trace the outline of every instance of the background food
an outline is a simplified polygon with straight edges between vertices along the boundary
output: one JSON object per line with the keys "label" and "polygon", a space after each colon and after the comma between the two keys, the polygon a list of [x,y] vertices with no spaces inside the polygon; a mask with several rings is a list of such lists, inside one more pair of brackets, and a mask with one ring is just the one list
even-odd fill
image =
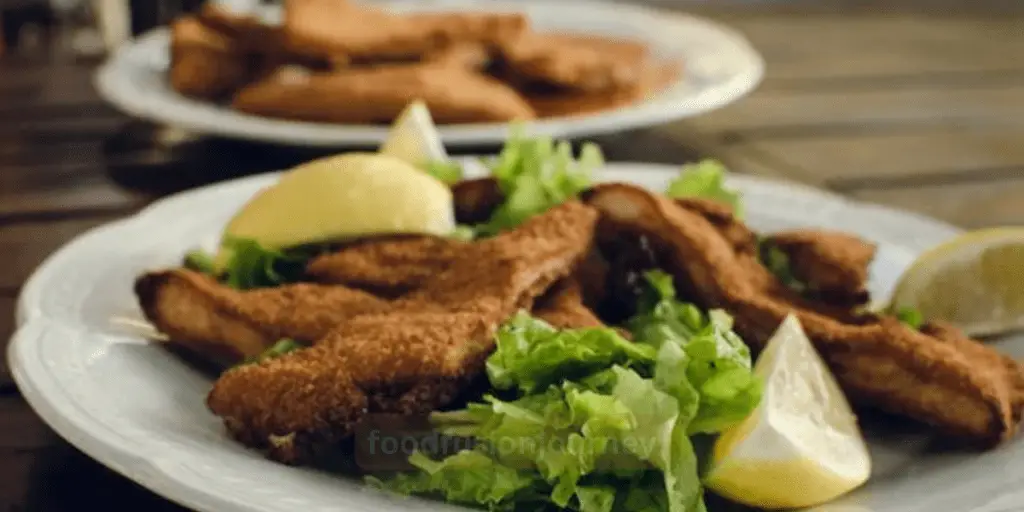
{"label": "background food", "polygon": [[202,100],[226,102],[239,111],[262,116],[321,122],[372,124],[391,122],[409,102],[420,99],[428,106],[438,124],[496,122],[583,114],[628,105],[656,93],[679,74],[679,64],[656,60],[642,43],[591,36],[534,32],[525,16],[517,13],[417,13],[401,15],[339,0],[286,0],[283,23],[276,27],[208,5],[198,14],[176,20],[172,25],[170,83],[181,94]]}

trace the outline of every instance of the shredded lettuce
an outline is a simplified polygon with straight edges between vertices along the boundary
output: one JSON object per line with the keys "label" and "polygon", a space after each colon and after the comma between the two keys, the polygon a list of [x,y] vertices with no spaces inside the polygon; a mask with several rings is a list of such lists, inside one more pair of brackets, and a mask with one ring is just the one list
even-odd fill
{"label": "shredded lettuce", "polygon": [[429,174],[445,184],[452,185],[462,180],[464,171],[461,165],[457,161],[443,160],[429,161],[423,168]]}
{"label": "shredded lettuce", "polygon": [[303,348],[304,346],[296,341],[288,338],[283,338],[257,356],[248,358],[240,364],[241,365],[258,363],[264,360],[276,358],[293,351]]}
{"label": "shredded lettuce", "polygon": [[925,322],[923,315],[920,311],[910,307],[904,307],[899,309],[894,313],[898,320],[912,329],[919,330]]}
{"label": "shredded lettuce", "polygon": [[410,460],[420,471],[372,482],[385,489],[406,494],[423,494],[496,510],[521,509],[525,501],[535,510],[554,507],[585,512],[705,512],[698,462],[691,435],[719,431],[742,420],[756,407],[761,395],[760,382],[752,375],[749,351],[731,329],[731,318],[719,310],[704,314],[694,306],[677,301],[670,277],[657,271],[646,275],[651,288],[629,324],[636,342],[630,342],[611,328],[558,330],[522,311],[499,330],[495,352],[487,361],[487,373],[495,392],[459,411],[434,413],[430,418],[439,434],[474,438],[476,447],[437,461],[420,452]]}
{"label": "shredded lettuce", "polygon": [[543,321],[521,312],[501,328],[496,338],[497,349],[487,362],[487,370],[491,384],[498,389],[516,388],[525,393],[541,390],[560,380],[571,380],[584,377],[614,364],[652,363],[657,352],[652,347],[630,343],[611,328],[567,330],[558,331]]}
{"label": "shredded lettuce", "polygon": [[215,262],[214,257],[205,251],[200,249],[196,249],[187,253],[183,262],[183,266],[188,269],[207,274],[215,274]]}
{"label": "shredded lettuce", "polygon": [[216,276],[221,282],[230,287],[241,290],[276,286],[300,280],[306,265],[311,258],[323,251],[316,248],[299,248],[280,250],[266,248],[254,240],[245,238],[225,237],[222,243],[222,248],[231,254],[223,266],[218,272],[213,256],[201,250],[195,250],[188,253],[182,265],[192,270]]}
{"label": "shredded lettuce", "polygon": [[[747,417],[761,400],[762,384],[753,374],[750,350],[743,341],[732,329],[733,318],[722,310],[712,310],[705,316],[696,306],[677,301],[671,276],[661,271],[656,270],[645,273],[645,278],[658,295],[657,300],[647,299],[641,305],[641,310],[626,323],[636,341],[659,347],[658,361],[662,368],[685,368],[685,379],[680,379],[677,371],[669,372],[662,380],[662,389],[670,389],[686,397],[695,394],[700,397],[697,413],[689,428],[691,434],[720,432]],[[660,378],[656,371],[655,380]]]}
{"label": "shredded lettuce", "polygon": [[758,248],[759,258],[761,262],[780,282],[792,290],[802,294],[809,292],[809,287],[803,281],[796,277],[789,257],[787,253],[766,239],[759,239],[758,244]]}
{"label": "shredded lettuce", "polygon": [[577,196],[592,183],[592,172],[605,163],[600,148],[595,144],[587,143],[582,146],[578,158],[574,158],[570,143],[563,141],[556,142],[550,137],[525,138],[521,129],[517,127],[495,160],[489,164],[492,175],[497,181],[505,199],[488,221],[476,228],[481,235],[492,235],[517,226],[529,218]]}
{"label": "shredded lettuce", "polygon": [[743,209],[739,193],[726,187],[725,182],[726,169],[723,164],[715,160],[704,160],[696,163],[685,165],[676,179],[671,182],[665,194],[672,198],[695,197],[710,199],[721,202],[731,207],[735,216],[739,219],[743,217]]}

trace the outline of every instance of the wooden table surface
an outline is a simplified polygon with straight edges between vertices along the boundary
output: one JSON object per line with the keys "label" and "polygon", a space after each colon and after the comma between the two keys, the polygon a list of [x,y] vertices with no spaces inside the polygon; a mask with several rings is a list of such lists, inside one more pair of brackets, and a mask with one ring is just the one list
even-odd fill
{"label": "wooden table surface", "polygon": [[[930,13],[887,2],[831,2],[832,7],[771,2],[753,7],[703,7],[692,9],[741,29],[767,57],[767,78],[757,92],[734,105],[697,119],[598,139],[612,160],[641,160],[679,163],[706,155],[720,158],[736,171],[809,183],[858,199],[909,209],[968,228],[1024,223],[1024,62],[1024,16],[1013,2],[993,2],[965,13],[956,2],[925,3]],[[159,196],[216,180],[280,168],[317,155],[309,151],[200,138],[129,119],[101,102],[89,82],[95,63],[55,57],[50,53],[9,54],[0,57],[0,341],[10,338],[14,303],[22,283],[47,254],[86,229],[130,214]],[[50,511],[89,506],[156,511],[180,509],[93,462],[59,438],[37,418],[21,398],[6,368],[0,368],[0,504],[3,510]]]}

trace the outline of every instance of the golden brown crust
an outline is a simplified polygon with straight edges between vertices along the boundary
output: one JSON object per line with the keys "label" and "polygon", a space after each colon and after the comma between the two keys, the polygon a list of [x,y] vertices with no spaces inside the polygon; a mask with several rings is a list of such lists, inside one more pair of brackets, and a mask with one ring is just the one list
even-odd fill
{"label": "golden brown crust", "polygon": [[639,42],[588,35],[544,33],[529,33],[501,44],[501,52],[506,62],[513,72],[530,80],[553,84],[575,90],[597,92],[631,89],[642,80],[644,71],[649,64],[649,52],[647,46]]}
{"label": "golden brown crust", "polygon": [[233,38],[208,27],[194,17],[184,17],[171,23],[171,61],[169,75],[171,85],[178,92],[186,96],[204,99],[215,99],[230,93],[245,83],[248,78],[248,64],[243,50]]}
{"label": "golden brown crust", "polygon": [[533,315],[555,327],[561,329],[592,328],[604,327],[605,325],[591,310],[584,305],[582,286],[576,278],[571,277],[558,282],[539,299],[533,311]]}
{"label": "golden brown crust", "polygon": [[850,234],[831,231],[804,229],[776,233],[767,237],[766,242],[788,254],[791,268],[796,278],[805,283],[813,290],[832,302],[841,302],[853,305],[866,303],[868,299],[867,286],[869,264],[875,257],[876,245]]}
{"label": "golden brown crust", "polygon": [[366,290],[378,295],[396,297],[420,287],[430,278],[446,270],[460,251],[465,249],[466,242],[441,237],[425,236],[404,236],[368,239],[316,258],[307,265],[306,274],[317,282],[343,285]]}
{"label": "golden brown crust", "polygon": [[990,445],[1011,438],[1018,430],[1024,395],[1024,372],[1018,363],[973,340],[928,329],[919,333],[888,317],[843,318],[814,309],[782,291],[779,283],[764,279],[764,268],[754,271],[755,260],[737,252],[709,221],[669,200],[629,185],[612,184],[595,187],[587,201],[602,211],[603,221],[616,223],[624,229],[642,232],[657,244],[677,280],[689,283],[702,307],[723,307],[736,317],[736,330],[756,349],[763,347],[786,314],[795,313],[852,400],[929,423],[948,433]]}
{"label": "golden brown crust", "polygon": [[515,38],[527,28],[527,19],[520,14],[480,13],[422,13],[399,15],[370,7],[334,0],[290,0],[285,3],[284,28],[289,47],[294,51],[309,55],[343,54],[358,57],[376,57],[389,58],[405,56],[420,56],[437,49],[455,43],[477,43],[494,44],[509,38]]}
{"label": "golden brown crust", "polygon": [[269,436],[294,435],[301,448],[287,453],[312,454],[348,436],[368,410],[426,411],[449,404],[460,387],[450,384],[470,382],[481,374],[485,358],[493,348],[493,338],[498,326],[521,308],[530,309],[535,298],[557,280],[566,276],[589,248],[597,212],[577,202],[569,202],[529,221],[518,229],[468,246],[450,268],[431,279],[420,289],[394,302],[389,314],[365,315],[344,323],[310,348],[227,372],[218,380],[208,398],[208,405],[242,441],[254,446],[265,446]]}
{"label": "golden brown crust", "polygon": [[497,122],[534,119],[536,115],[532,108],[511,88],[492,78],[462,68],[428,63],[422,64],[381,66],[368,69],[350,69],[330,73],[274,74],[241,89],[234,97],[233,106],[240,111],[258,115],[284,117],[311,121],[355,123],[386,123],[392,121],[411,102],[419,99],[425,102],[435,121],[440,123]]}
{"label": "golden brown crust", "polygon": [[311,342],[319,339],[339,323],[358,315],[388,311],[389,303],[365,292],[344,287],[309,284],[293,284],[273,288],[240,291],[224,286],[208,276],[187,270],[171,270],[145,274],[136,280],[135,291],[145,316],[160,331],[168,335],[171,340],[220,364],[234,364],[246,358],[257,356],[280,339],[287,338],[302,342]]}

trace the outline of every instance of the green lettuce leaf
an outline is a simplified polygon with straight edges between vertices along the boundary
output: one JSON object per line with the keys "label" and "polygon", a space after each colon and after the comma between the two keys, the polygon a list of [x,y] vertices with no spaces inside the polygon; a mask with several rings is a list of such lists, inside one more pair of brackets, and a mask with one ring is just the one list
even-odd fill
{"label": "green lettuce leaf", "polygon": [[496,339],[497,349],[487,362],[487,371],[492,385],[499,389],[518,389],[526,393],[542,390],[548,386],[561,380],[577,380],[616,364],[652,363],[657,352],[652,347],[631,343],[611,328],[558,330],[524,312],[520,312],[500,329]]}
{"label": "green lettuce leaf", "polygon": [[424,170],[429,174],[446,184],[451,185],[457,183],[463,179],[464,171],[461,165],[457,161],[444,160],[430,161],[424,166]]}
{"label": "green lettuce leaf", "polygon": [[206,251],[199,249],[190,251],[186,254],[182,265],[187,269],[206,274],[214,275],[216,267],[214,257]]}
{"label": "green lettuce leaf", "polygon": [[898,320],[912,329],[919,330],[925,322],[923,315],[921,312],[914,308],[908,307],[899,308],[895,313]]}
{"label": "green lettuce leaf", "polygon": [[578,159],[573,157],[571,145],[564,141],[556,142],[549,137],[524,138],[521,127],[516,127],[500,153],[489,167],[504,197],[504,201],[487,222],[477,227],[478,234],[491,235],[517,226],[529,218],[577,196],[592,183],[592,171],[604,164],[604,159],[598,146],[590,143],[583,145]]}
{"label": "green lettuce leaf", "polygon": [[726,187],[725,178],[727,171],[724,165],[714,160],[704,160],[696,163],[685,165],[676,179],[671,182],[666,192],[669,197],[677,198],[694,197],[703,198],[717,201],[730,206],[737,218],[743,218],[743,211],[739,193]]}
{"label": "green lettuce leaf", "polygon": [[788,254],[770,241],[762,238],[758,240],[758,252],[761,263],[783,284],[797,293],[804,294],[809,291],[808,286],[795,275]]}
{"label": "green lettuce leaf", "polygon": [[415,494],[436,495],[450,502],[485,506],[492,510],[510,510],[516,495],[527,490],[537,482],[537,478],[529,472],[515,469],[501,464],[487,454],[477,451],[465,450],[439,461],[433,460],[419,451],[410,456],[409,462],[422,471],[396,474],[393,478],[385,480],[370,476],[366,480],[374,487],[402,494]]}
{"label": "green lettuce leaf", "polygon": [[283,338],[257,356],[245,359],[241,364],[254,364],[264,360],[276,358],[293,351],[303,348],[305,346],[291,339]]}
{"label": "green lettuce leaf", "polygon": [[[690,434],[719,432],[745,419],[761,400],[762,382],[753,374],[750,350],[743,341],[732,329],[732,317],[721,310],[712,310],[705,316],[696,306],[676,300],[674,287],[670,276],[661,271],[652,271],[644,274],[654,296],[642,297],[639,312],[626,323],[637,342],[657,347],[659,351],[655,371],[655,381],[661,383],[662,388],[671,392],[683,403],[695,394],[699,397],[699,407],[689,427]],[[681,380],[677,370],[685,367],[685,380]],[[667,375],[675,375],[675,381],[669,381]],[[666,348],[666,345],[675,345],[678,349]]]}

